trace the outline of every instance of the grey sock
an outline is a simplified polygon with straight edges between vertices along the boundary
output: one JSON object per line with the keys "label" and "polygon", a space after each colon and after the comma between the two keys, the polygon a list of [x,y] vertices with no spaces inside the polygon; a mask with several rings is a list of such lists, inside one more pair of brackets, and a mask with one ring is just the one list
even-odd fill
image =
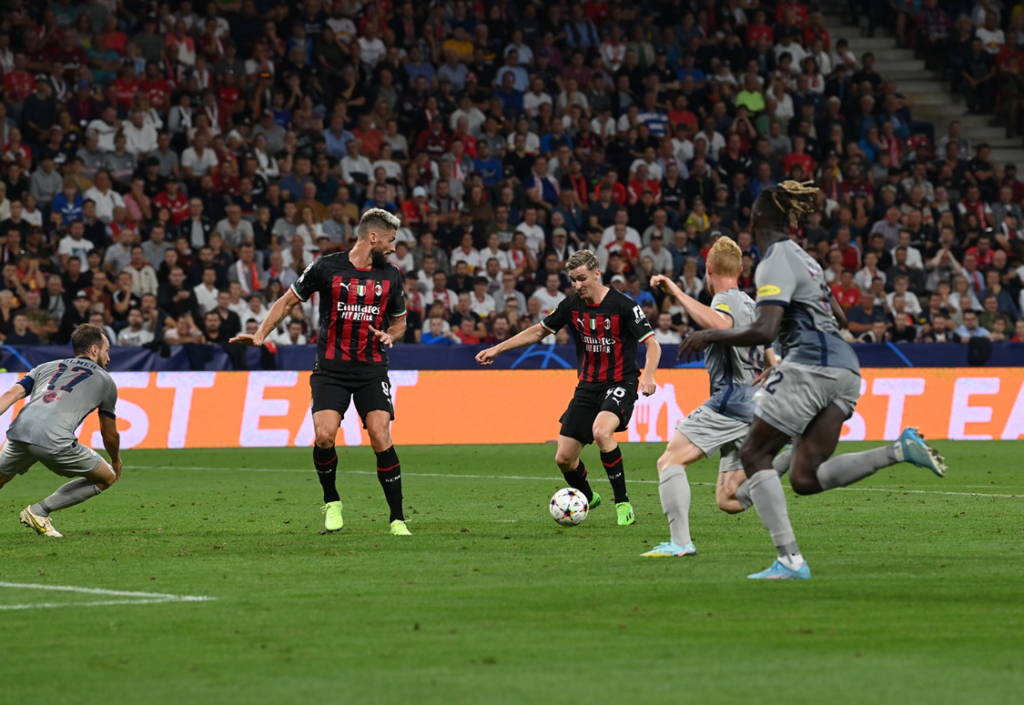
{"label": "grey sock", "polygon": [[[773,467],[780,477],[784,476],[788,472],[793,453],[791,448],[776,456],[773,461]],[[749,483],[744,481],[735,492],[735,497],[744,509],[749,509],[753,502],[750,496],[749,487]]]}
{"label": "grey sock", "polygon": [[778,473],[772,469],[757,471],[745,484],[749,486],[750,497],[763,523],[768,530],[780,557],[799,553],[794,533],[788,518],[786,500]]}
{"label": "grey sock", "polygon": [[660,475],[659,492],[664,513],[669,522],[671,539],[676,545],[685,546],[692,540],[689,529],[688,516],[691,500],[691,491],[685,469],[682,465],[673,465],[664,470]]}
{"label": "grey sock", "polygon": [[34,514],[45,517],[52,512],[79,504],[101,493],[101,489],[95,484],[84,478],[78,478],[63,485],[49,497],[32,506],[31,510]]}
{"label": "grey sock", "polygon": [[817,471],[817,478],[823,489],[828,490],[834,488],[847,486],[875,473],[878,469],[898,463],[893,444],[861,452],[840,455],[833,458],[820,465]]}
{"label": "grey sock", "polygon": [[789,449],[776,456],[773,460],[772,465],[780,477],[784,476],[789,471],[793,453],[793,449]]}

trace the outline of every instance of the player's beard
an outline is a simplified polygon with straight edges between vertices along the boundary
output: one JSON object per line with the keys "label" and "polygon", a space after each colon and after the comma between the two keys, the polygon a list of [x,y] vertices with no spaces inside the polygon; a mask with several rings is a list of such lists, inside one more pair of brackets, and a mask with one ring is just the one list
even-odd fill
{"label": "player's beard", "polygon": [[371,250],[371,259],[373,266],[380,268],[386,268],[388,264],[388,259],[386,254],[381,250],[375,248]]}

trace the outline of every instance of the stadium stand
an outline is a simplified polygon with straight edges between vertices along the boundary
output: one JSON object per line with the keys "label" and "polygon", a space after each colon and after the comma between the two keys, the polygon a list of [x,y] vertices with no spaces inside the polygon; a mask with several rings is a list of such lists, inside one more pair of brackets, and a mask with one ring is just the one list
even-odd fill
{"label": "stadium stand", "polygon": [[[538,321],[570,291],[561,263],[582,246],[596,250],[607,282],[638,301],[667,345],[692,329],[683,312],[648,285],[652,274],[667,273],[704,301],[704,255],[720,235],[735,238],[745,254],[741,284],[750,295],[760,254],[749,230],[750,206],[763,188],[783,180],[813,181],[820,189],[820,210],[792,234],[823,267],[855,342],[970,344],[973,339],[1024,342],[1024,186],[1013,163],[996,163],[991,147],[956,121],[928,122],[869,52],[857,53],[835,31],[836,20],[797,0],[586,2],[221,1],[63,0],[48,3],[10,0],[0,22],[0,258],[0,337],[8,348],[66,343],[75,327],[99,313],[115,345],[162,350],[184,344],[195,366],[206,364],[202,347],[221,347],[236,368],[254,364],[226,340],[253,327],[313,258],[348,247],[361,211],[380,206],[402,217],[394,263],[405,275],[409,311],[408,344],[451,346],[499,341]],[[965,97],[959,112],[992,113],[1013,140],[1021,131],[1024,65],[1024,3],[850,0],[849,20],[895,29],[897,42],[912,49]],[[307,345],[317,339],[316,297],[281,324],[275,346]]]}

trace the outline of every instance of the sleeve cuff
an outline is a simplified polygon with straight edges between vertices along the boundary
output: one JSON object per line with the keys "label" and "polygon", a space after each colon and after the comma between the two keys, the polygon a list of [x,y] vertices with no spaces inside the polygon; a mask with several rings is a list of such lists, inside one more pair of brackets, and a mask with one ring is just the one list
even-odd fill
{"label": "sleeve cuff", "polygon": [[757,301],[756,304],[757,307],[771,305],[783,307],[783,308],[788,307],[789,303],[788,301],[776,300],[765,300],[763,301]]}
{"label": "sleeve cuff", "polygon": [[540,323],[541,326],[550,333],[552,334],[556,334],[557,332],[549,327],[543,319]]}
{"label": "sleeve cuff", "polygon": [[308,297],[303,297],[296,288],[294,283],[290,284],[290,288],[294,294],[298,297],[300,301],[304,303],[308,301]]}
{"label": "sleeve cuff", "polygon": [[34,388],[35,380],[29,376],[25,376],[16,383],[20,385],[25,389],[26,395],[30,395]]}
{"label": "sleeve cuff", "polygon": [[638,342],[643,342],[649,338],[655,335],[655,332],[652,330],[646,334],[640,338],[639,338]]}
{"label": "sleeve cuff", "polygon": [[404,310],[398,313],[390,313],[388,314],[390,318],[395,319],[404,317],[407,315],[407,311]]}
{"label": "sleeve cuff", "polygon": [[98,412],[101,416],[104,416],[111,419],[116,420],[116,416],[113,412],[101,409],[99,409]]}

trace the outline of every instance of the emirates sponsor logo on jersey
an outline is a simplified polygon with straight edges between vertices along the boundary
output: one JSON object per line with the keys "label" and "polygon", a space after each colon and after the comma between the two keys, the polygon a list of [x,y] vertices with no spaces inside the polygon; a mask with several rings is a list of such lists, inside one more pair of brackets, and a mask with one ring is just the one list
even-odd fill
{"label": "emirates sponsor logo on jersey", "polygon": [[380,307],[376,305],[356,304],[348,304],[340,301],[337,305],[338,317],[343,320],[360,321],[374,321],[380,314]]}

